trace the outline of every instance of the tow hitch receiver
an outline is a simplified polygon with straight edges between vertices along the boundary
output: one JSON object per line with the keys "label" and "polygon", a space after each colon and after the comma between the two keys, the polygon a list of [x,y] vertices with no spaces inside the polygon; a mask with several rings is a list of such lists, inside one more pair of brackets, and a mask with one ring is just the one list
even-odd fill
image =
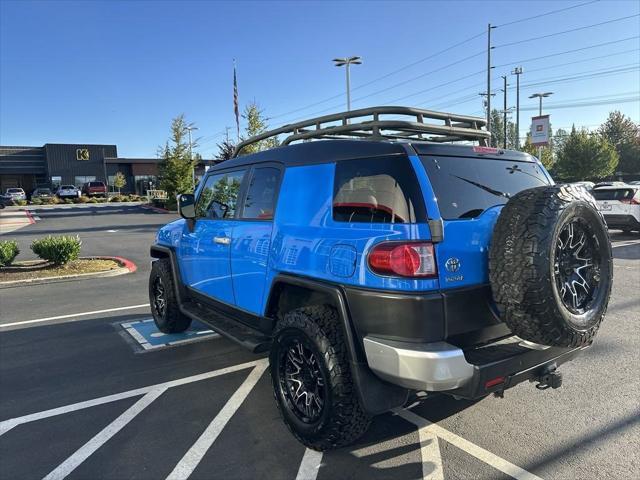
{"label": "tow hitch receiver", "polygon": [[559,371],[558,372],[554,364],[554,366],[547,369],[545,373],[533,380],[538,382],[536,388],[540,390],[544,390],[550,388],[555,389],[559,388],[562,384],[562,375]]}

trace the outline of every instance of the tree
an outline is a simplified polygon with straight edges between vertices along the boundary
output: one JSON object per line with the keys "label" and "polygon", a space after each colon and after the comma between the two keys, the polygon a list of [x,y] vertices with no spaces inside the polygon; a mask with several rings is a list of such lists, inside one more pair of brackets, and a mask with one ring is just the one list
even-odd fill
{"label": "tree", "polygon": [[601,136],[606,139],[616,150],[620,158],[618,167],[618,171],[625,173],[640,173],[640,126],[624,115],[619,111],[612,111],[607,119],[600,127],[598,131]]}
{"label": "tree", "polygon": [[[550,143],[547,147],[543,147],[541,151],[540,160],[546,169],[551,169],[554,163],[553,152],[553,143]],[[539,153],[538,147],[533,145],[531,142],[531,136],[529,132],[527,132],[525,143],[521,146],[520,150],[536,157],[538,157]]]}
{"label": "tree", "polygon": [[197,159],[190,156],[189,149],[187,127],[188,126],[183,114],[172,120],[171,127],[171,134],[170,138],[160,150],[162,160],[159,166],[159,179],[160,187],[167,192],[169,206],[173,206],[177,195],[183,193],[191,192],[193,188],[193,174]]}
{"label": "tree", "polygon": [[[503,148],[504,144],[504,121],[503,114],[494,108],[491,113],[491,131],[492,135],[491,142],[491,147]],[[518,133],[514,122],[507,120],[507,149],[515,149],[517,144],[517,137]]]}
{"label": "tree", "polygon": [[574,125],[569,136],[565,138],[562,148],[557,153],[557,162],[553,172],[563,181],[589,180],[596,180],[604,178],[614,173],[618,163],[619,157],[615,149],[606,139],[599,135],[590,133],[584,129],[577,131]]}
{"label": "tree", "polygon": [[228,137],[221,143],[217,144],[218,150],[216,157],[217,160],[222,161],[229,160],[232,156],[235,149],[235,145]]}
{"label": "tree", "polygon": [[[263,110],[260,109],[258,104],[254,101],[247,105],[242,116],[247,122],[244,135],[241,136],[240,141],[243,141],[254,136],[261,134],[268,130],[267,118],[264,115]],[[242,149],[241,154],[248,154],[276,147],[279,145],[277,138],[269,138],[247,146]]]}
{"label": "tree", "polygon": [[120,197],[120,192],[123,187],[127,184],[125,175],[121,172],[119,171],[115,174],[113,183],[114,187],[118,189],[118,194]]}

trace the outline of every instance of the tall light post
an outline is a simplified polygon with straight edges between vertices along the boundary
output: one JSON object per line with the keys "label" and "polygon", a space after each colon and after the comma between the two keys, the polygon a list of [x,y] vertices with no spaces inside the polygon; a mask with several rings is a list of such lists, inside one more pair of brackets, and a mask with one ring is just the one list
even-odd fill
{"label": "tall light post", "polygon": [[552,92],[546,92],[542,93],[535,93],[527,97],[531,99],[535,98],[539,98],[539,114],[541,117],[542,113],[542,99],[550,96],[554,93]]}
{"label": "tall light post", "polygon": [[347,111],[351,111],[350,86],[350,65],[357,65],[362,64],[362,60],[360,56],[354,56],[346,58],[336,58],[332,60],[337,67],[346,66],[346,83],[347,105]]}
{"label": "tall light post", "polygon": [[[554,93],[552,92],[543,92],[539,93],[535,93],[529,96],[530,99],[537,98],[539,99],[539,116],[542,116],[542,99],[550,96]],[[542,147],[538,147],[538,158],[541,162],[542,160]]]}
{"label": "tall light post", "polygon": [[[193,160],[192,151],[193,142],[192,141],[192,130],[198,130],[198,127],[197,127],[192,124],[189,125],[185,127],[188,132],[189,142],[189,158],[191,162]],[[195,165],[193,165],[192,170],[192,183],[195,188]]]}
{"label": "tall light post", "polygon": [[512,75],[516,75],[516,134],[517,132],[516,139],[516,149],[519,149],[520,133],[519,125],[520,103],[520,76],[523,72],[522,66],[517,66],[511,73]]}

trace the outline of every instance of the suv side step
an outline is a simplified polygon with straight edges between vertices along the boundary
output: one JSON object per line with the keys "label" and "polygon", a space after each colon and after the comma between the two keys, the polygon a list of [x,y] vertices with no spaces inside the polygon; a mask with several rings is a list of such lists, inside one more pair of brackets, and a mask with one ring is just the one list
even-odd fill
{"label": "suv side step", "polygon": [[271,345],[271,338],[235,320],[230,319],[221,313],[217,312],[214,308],[191,301],[187,301],[180,305],[181,311],[192,319],[200,321],[208,325],[218,333],[248,349],[255,353],[261,353],[269,350]]}

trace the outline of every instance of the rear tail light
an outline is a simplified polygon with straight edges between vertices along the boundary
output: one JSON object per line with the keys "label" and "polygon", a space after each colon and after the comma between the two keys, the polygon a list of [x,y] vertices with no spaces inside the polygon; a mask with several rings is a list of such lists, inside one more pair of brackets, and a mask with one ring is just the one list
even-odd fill
{"label": "rear tail light", "polygon": [[505,377],[501,376],[490,380],[485,383],[485,389],[489,389],[496,386],[504,383],[506,379]]}
{"label": "rear tail light", "polygon": [[434,248],[432,244],[428,242],[408,242],[404,243],[394,242],[388,242],[376,245],[368,256],[368,262],[369,266],[374,273],[391,276],[414,277],[433,277],[437,276]]}

